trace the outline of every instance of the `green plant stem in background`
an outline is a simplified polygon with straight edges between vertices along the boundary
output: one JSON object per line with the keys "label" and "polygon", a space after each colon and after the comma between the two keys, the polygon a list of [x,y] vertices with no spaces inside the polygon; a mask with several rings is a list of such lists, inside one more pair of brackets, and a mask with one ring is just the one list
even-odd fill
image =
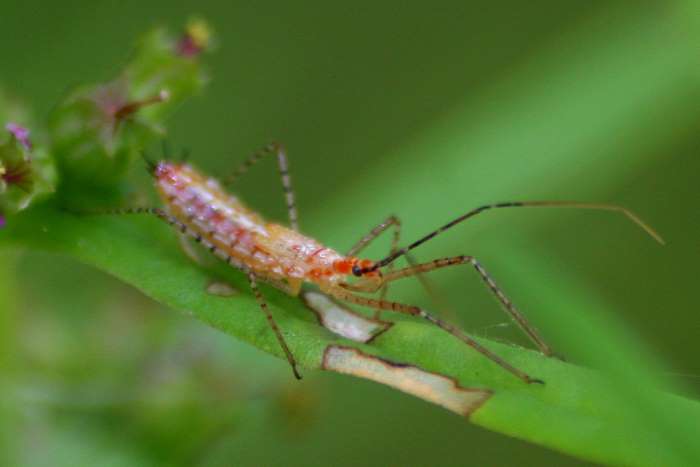
{"label": "green plant stem in background", "polygon": [[0,379],[0,464],[5,465],[13,465],[16,447],[11,434],[17,419],[16,413],[17,407],[11,403],[9,380],[8,376],[13,373],[13,356],[15,352],[16,321],[14,314],[17,309],[16,297],[17,285],[14,279],[14,274],[12,270],[16,261],[17,253],[0,250],[0,372],[4,377]]}
{"label": "green plant stem in background", "polygon": [[[307,370],[319,368],[325,348],[332,344],[354,345],[366,351],[393,361],[412,363],[431,371],[457,378],[464,387],[488,388],[494,391],[492,398],[471,416],[474,421],[493,430],[522,438],[586,459],[613,464],[682,466],[700,458],[697,446],[677,446],[681,441],[658,433],[659,426],[643,422],[636,401],[644,399],[651,413],[658,413],[660,408],[679,418],[682,426],[695,425],[700,418],[700,404],[641,386],[630,399],[621,393],[615,379],[522,349],[486,341],[484,343],[515,365],[547,381],[547,385],[525,385],[449,335],[429,325],[410,321],[400,322],[370,346],[357,346],[334,336],[313,322],[308,311],[300,301],[266,289],[274,313],[301,365]],[[227,298],[212,296],[204,290],[212,275],[190,261],[179,251],[171,231],[154,219],[112,218],[80,218],[62,212],[49,205],[34,207],[0,235],[0,245],[22,246],[66,255],[103,270],[138,288],[151,297],[281,358],[281,352],[253,296],[248,292]],[[228,280],[243,290],[246,284],[243,273],[221,270]]]}

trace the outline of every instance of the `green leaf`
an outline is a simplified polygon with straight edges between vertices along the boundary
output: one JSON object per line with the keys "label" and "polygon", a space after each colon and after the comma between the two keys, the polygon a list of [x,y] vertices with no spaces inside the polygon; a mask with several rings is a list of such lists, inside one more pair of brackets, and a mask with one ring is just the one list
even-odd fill
{"label": "green leaf", "polygon": [[[663,452],[670,457],[664,464],[675,465],[696,464],[699,454],[695,441],[697,431],[700,427],[700,419],[685,412],[686,409],[697,410],[700,406],[696,401],[686,406],[681,398],[669,395],[661,395],[658,388],[669,387],[660,358],[644,346],[615,314],[615,310],[593,295],[582,279],[569,272],[567,265],[543,260],[546,256],[543,251],[533,250],[524,252],[504,247],[502,263],[508,258],[510,271],[504,274],[504,279],[521,282],[522,290],[521,295],[525,302],[534,303],[540,302],[539,310],[556,310],[557,338],[566,343],[567,351],[605,373],[606,404],[611,405],[606,414],[623,413],[624,422],[621,426],[623,433],[629,430],[623,427],[634,426],[646,431],[649,438],[649,449]],[[625,463],[636,454],[641,454],[638,444],[618,446],[621,451],[631,448],[636,451],[622,454],[618,463]],[[537,291],[541,289],[541,284],[556,284],[555,290],[548,294],[546,304],[536,298]],[[596,411],[602,408],[596,403]]]}
{"label": "green leaf", "polygon": [[[641,422],[637,394],[620,394],[615,382],[602,374],[543,356],[535,352],[479,339],[516,366],[546,381],[547,385],[526,385],[444,332],[421,322],[401,321],[370,345],[359,345],[337,337],[317,325],[301,302],[265,286],[264,291],[274,314],[301,366],[307,370],[321,368],[324,350],[330,345],[352,346],[390,361],[410,363],[426,370],[456,378],[463,387],[488,388],[494,395],[472,415],[472,420],[489,428],[595,461],[636,465],[687,465],[691,455],[700,460],[696,446],[677,449],[677,441],[659,435],[658,427]],[[209,272],[191,262],[178,249],[174,233],[156,219],[120,217],[111,218],[77,217],[47,205],[32,209],[21,216],[0,235],[0,244],[29,247],[67,255],[106,271],[138,288],[153,298],[281,358],[282,353],[253,296],[246,291],[246,279],[240,272],[221,269]],[[643,386],[636,389],[653,408],[661,408],[693,425],[700,419],[700,404],[676,397]],[[243,292],[233,297],[217,297],[206,292],[206,287],[213,276],[222,276]]]}

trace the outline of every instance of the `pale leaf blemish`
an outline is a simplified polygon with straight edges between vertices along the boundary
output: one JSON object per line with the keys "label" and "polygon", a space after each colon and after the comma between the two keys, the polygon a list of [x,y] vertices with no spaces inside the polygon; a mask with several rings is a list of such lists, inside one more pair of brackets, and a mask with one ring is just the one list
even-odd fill
{"label": "pale leaf blemish", "polygon": [[209,284],[206,289],[207,293],[218,296],[223,297],[229,297],[239,294],[238,290],[234,288],[230,285],[226,283],[222,282],[214,281]]}
{"label": "pale leaf blemish", "polygon": [[326,348],[322,365],[323,369],[367,379],[392,387],[443,407],[463,416],[468,416],[477,409],[490,398],[492,392],[485,389],[474,389],[461,387],[455,379],[439,374],[423,370],[415,366],[397,363],[381,358],[367,354],[357,349],[347,347],[330,345]]}
{"label": "pale leaf blemish", "polygon": [[324,294],[316,292],[304,292],[302,297],[307,306],[315,313],[320,324],[332,332],[346,338],[363,343],[367,343],[390,328],[393,323],[385,321],[368,318],[340,305]]}

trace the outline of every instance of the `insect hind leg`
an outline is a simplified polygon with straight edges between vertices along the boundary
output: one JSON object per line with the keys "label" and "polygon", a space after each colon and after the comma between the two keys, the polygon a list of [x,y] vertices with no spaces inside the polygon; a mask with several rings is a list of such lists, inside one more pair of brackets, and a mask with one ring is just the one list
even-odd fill
{"label": "insect hind leg", "polygon": [[341,288],[334,288],[326,291],[336,298],[350,303],[375,309],[393,311],[423,318],[429,322],[447,332],[500,366],[504,369],[528,384],[536,383],[544,385],[544,381],[532,377],[523,371],[515,367],[488,349],[453,325],[434,316],[422,308],[415,306],[391,301],[374,299],[353,294]]}
{"label": "insect hind leg", "polygon": [[186,237],[190,237],[196,242],[202,244],[213,253],[219,253],[223,254],[221,250],[213,244],[213,239],[202,235],[189,229],[186,224],[182,222],[162,209],[155,207],[133,207],[131,208],[120,208],[96,210],[76,211],[68,211],[73,214],[81,216],[123,215],[130,215],[137,214],[154,216],[170,225],[176,229],[179,237],[181,247],[186,255],[200,265],[202,260],[186,241]]}

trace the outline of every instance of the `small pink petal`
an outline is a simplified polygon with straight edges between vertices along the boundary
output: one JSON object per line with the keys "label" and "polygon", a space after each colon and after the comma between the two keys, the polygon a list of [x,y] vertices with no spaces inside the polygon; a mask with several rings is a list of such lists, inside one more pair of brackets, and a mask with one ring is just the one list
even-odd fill
{"label": "small pink petal", "polygon": [[24,146],[26,150],[31,150],[32,146],[31,142],[29,138],[31,132],[26,128],[11,122],[6,124],[6,130]]}

